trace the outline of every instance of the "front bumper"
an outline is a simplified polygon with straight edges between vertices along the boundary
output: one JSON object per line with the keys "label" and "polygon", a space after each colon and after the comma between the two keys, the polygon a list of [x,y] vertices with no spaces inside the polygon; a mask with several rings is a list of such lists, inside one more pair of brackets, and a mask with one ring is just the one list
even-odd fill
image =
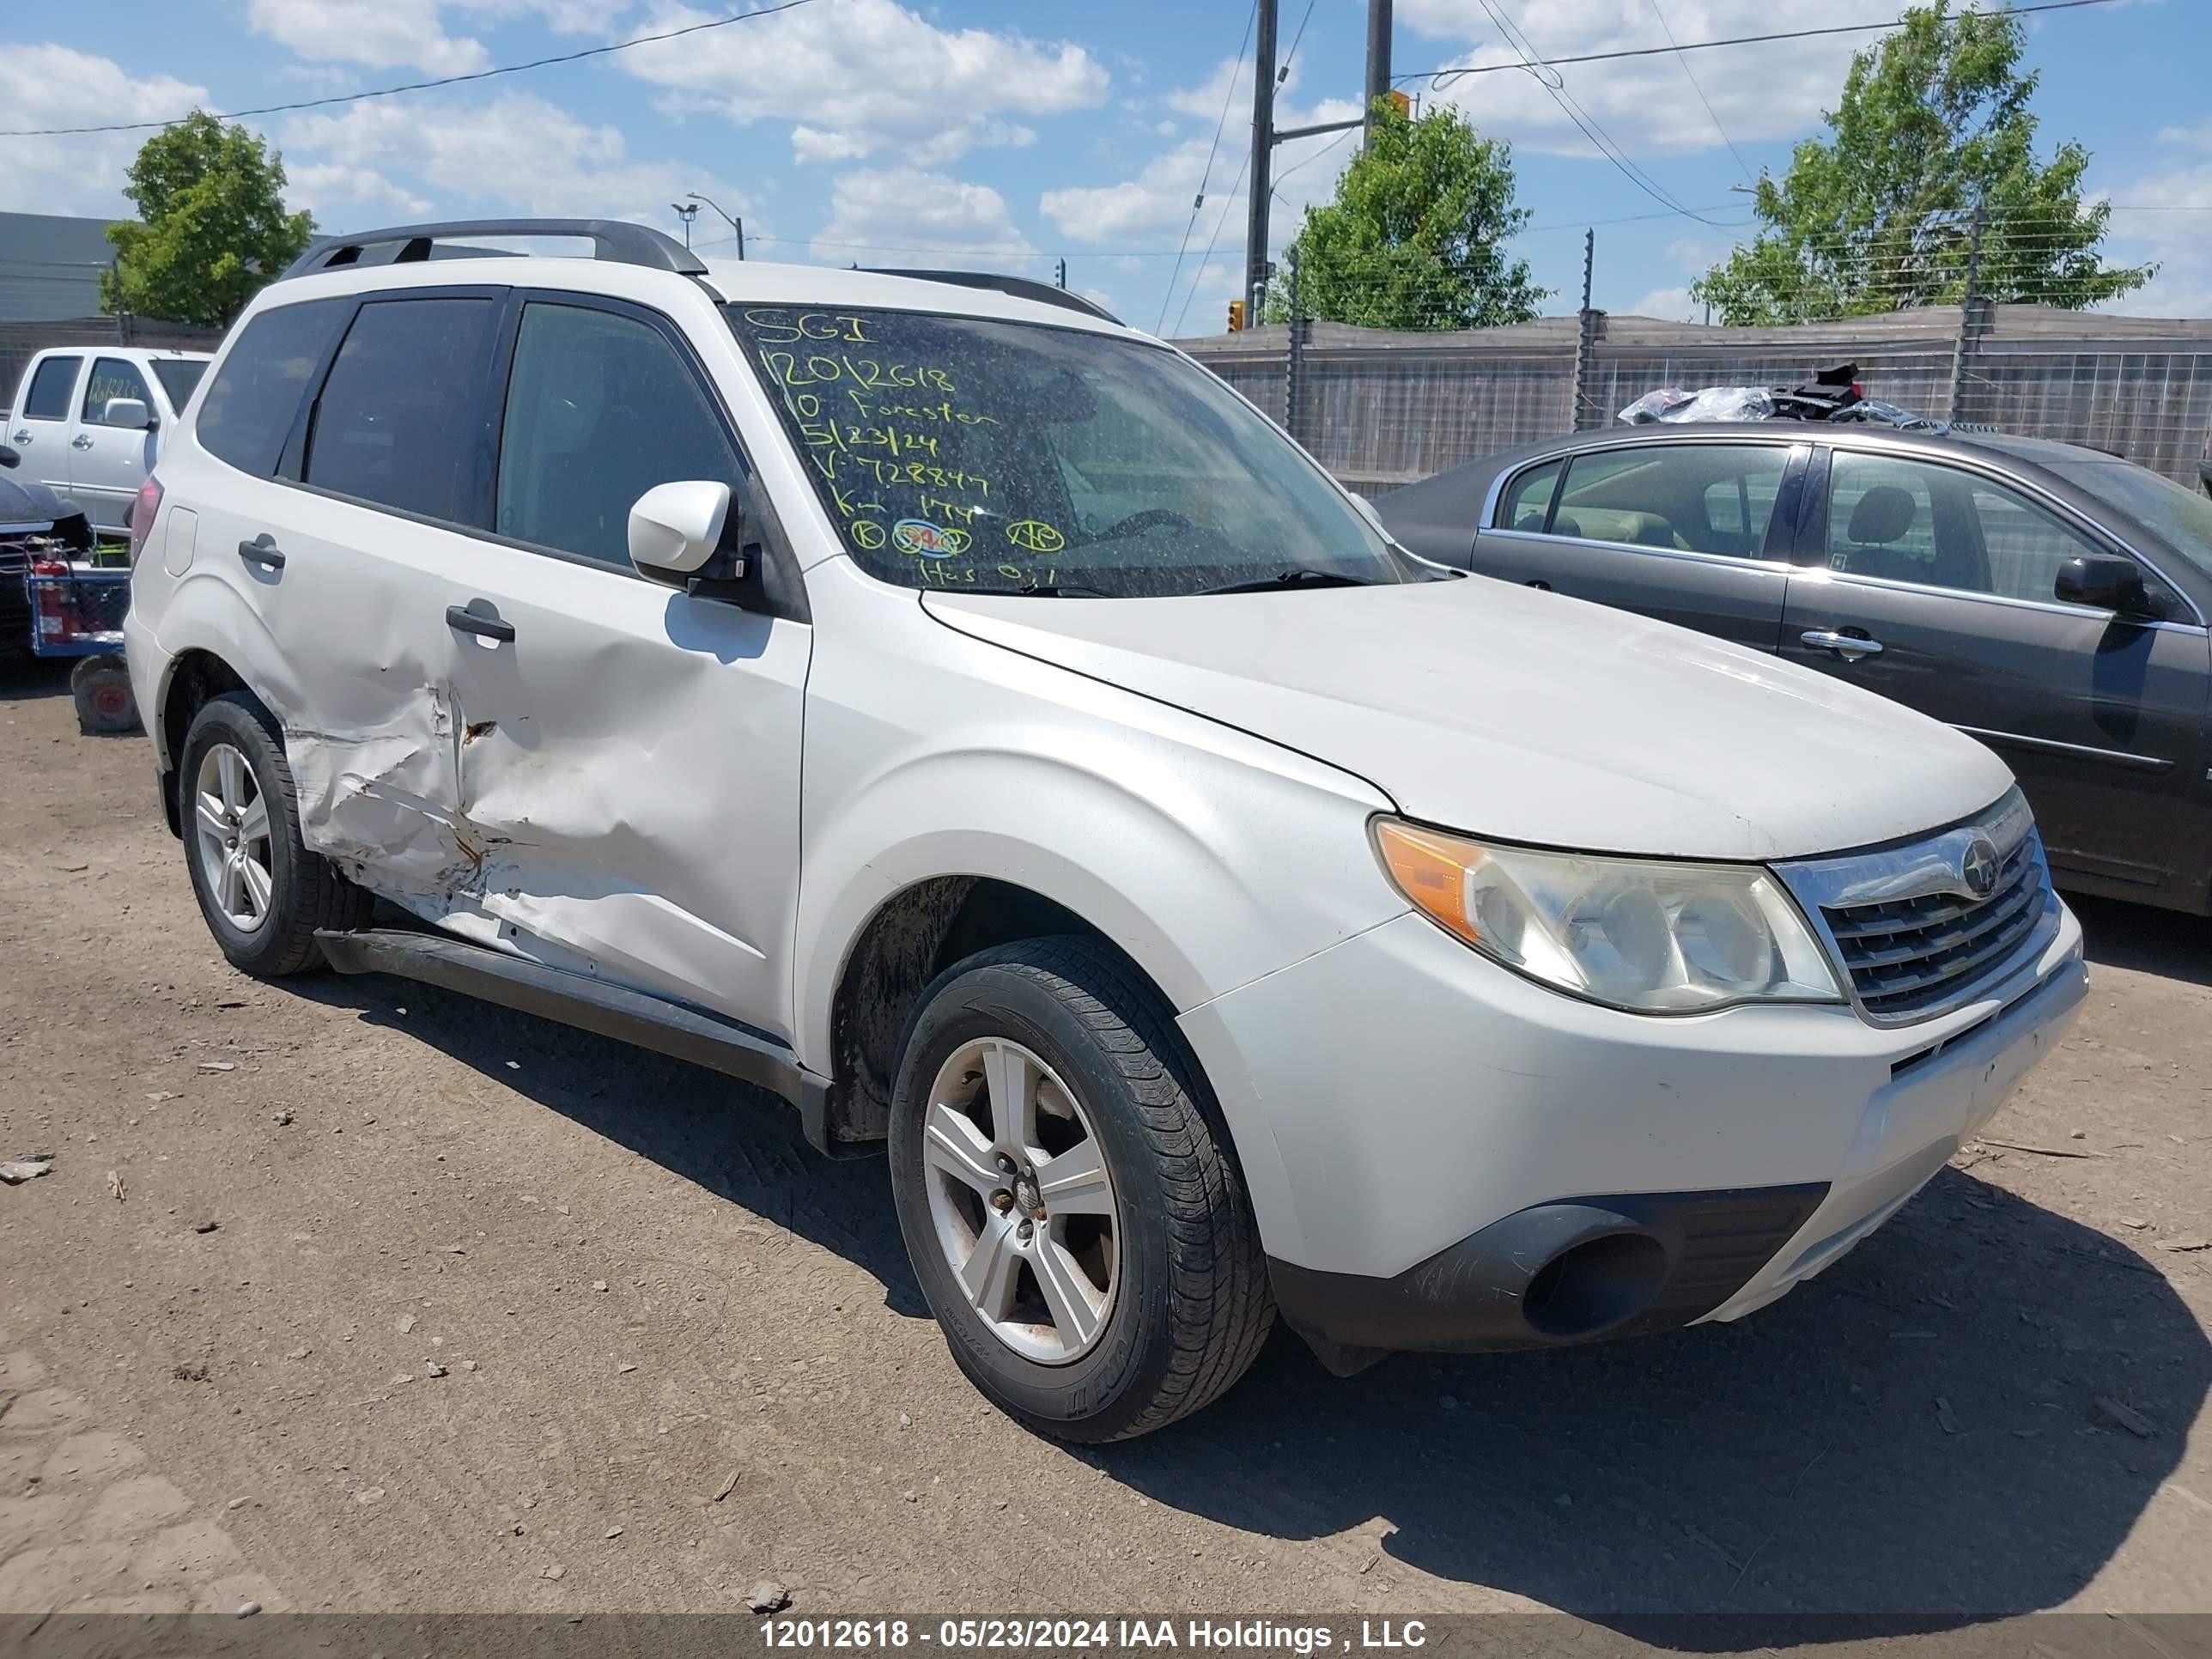
{"label": "front bumper", "polygon": [[1827,1266],[1893,1213],[2003,1102],[2024,1073],[2060,1039],[2086,994],[2078,924],[2062,905],[2048,943],[1972,1004],[1910,1027],[1875,1028],[1844,1007],[1764,1006],[1669,1020],[1628,1015],[1559,996],[1488,962],[1419,916],[1406,915],[1183,1016],[1182,1024],[1220,1095],[1241,1152],[1279,1179],[1253,1182],[1279,1300],[1288,1321],[1343,1370],[1390,1347],[1454,1350],[1544,1346],[1741,1316]]}

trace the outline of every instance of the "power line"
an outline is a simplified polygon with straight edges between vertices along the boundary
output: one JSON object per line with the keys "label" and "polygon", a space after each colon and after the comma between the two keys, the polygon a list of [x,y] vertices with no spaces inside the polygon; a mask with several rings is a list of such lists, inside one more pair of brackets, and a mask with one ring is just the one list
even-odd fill
{"label": "power line", "polygon": [[1503,14],[1492,0],[1478,0],[1478,3],[1519,58],[1522,66],[1605,158],[1647,195],[1683,216],[1710,226],[1714,222],[1684,206],[1632,160],[1606,130],[1565,91],[1564,79],[1552,66],[1538,60],[1532,43]]}
{"label": "power line", "polygon": [[[1903,18],[1880,22],[1820,27],[1668,46],[1618,50],[1524,62],[1450,66],[1393,76],[1393,81],[1428,80],[1437,91],[1462,76],[1514,70],[1552,68],[1833,35],[1886,31],[1906,26]],[[1958,17],[2003,18],[2076,9],[2084,6],[2118,3],[2119,0],[2045,0],[2039,3],[1958,13]]]}
{"label": "power line", "polygon": [[1748,182],[1753,182],[1753,175],[1729,136],[1691,67],[1688,60],[1675,42],[1671,28],[1657,0],[1647,0],[1676,58],[1716,129]]}
{"label": "power line", "polygon": [[[441,88],[575,62],[772,15],[809,3],[812,0],[782,0],[782,3],[647,35],[514,64],[370,90],[224,112],[215,117],[221,120],[302,111]],[[68,136],[164,129],[179,125],[190,115],[161,120],[32,130],[0,130],[0,137]]]}
{"label": "power line", "polygon": [[[1182,307],[1178,313],[1176,332],[1180,336],[1184,319],[1200,286],[1219,235],[1235,206],[1237,193],[1243,184],[1249,166],[1249,153],[1242,161],[1237,178],[1229,189],[1228,197],[1194,274],[1192,289],[1186,295]],[[1169,295],[1172,298],[1172,278]]]}
{"label": "power line", "polygon": [[1260,0],[1254,0],[1236,60],[1228,80],[1222,112],[1210,147],[1206,161],[1178,252],[1176,265],[1169,283],[1155,326],[1155,334],[1164,322],[1165,308],[1179,278],[1180,266],[1203,204],[1205,191],[1233,99],[1237,73],[1249,46],[1253,27],[1257,19]]}
{"label": "power line", "polygon": [[1314,9],[1315,0],[1308,0],[1308,3],[1293,37],[1290,48],[1277,74],[1277,82],[1279,86],[1285,82],[1300,43]]}

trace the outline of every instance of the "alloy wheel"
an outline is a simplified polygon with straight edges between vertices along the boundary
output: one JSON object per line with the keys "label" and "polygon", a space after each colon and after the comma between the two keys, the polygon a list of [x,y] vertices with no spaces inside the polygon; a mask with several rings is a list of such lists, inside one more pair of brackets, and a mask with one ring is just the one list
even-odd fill
{"label": "alloy wheel", "polygon": [[241,933],[252,933],[267,922],[274,884],[268,804],[243,753],[231,744],[217,742],[205,751],[197,772],[192,804],[196,844],[207,890],[227,920]]}
{"label": "alloy wheel", "polygon": [[1022,1357],[1047,1364],[1066,1364],[1087,1352],[1103,1335],[1113,1309],[1119,1261],[1117,1205],[1103,1151],[1080,1102],[1053,1067],[1021,1044],[992,1036],[967,1042],[945,1060],[930,1090],[921,1150],[934,1234],[964,1298],[999,1340]]}

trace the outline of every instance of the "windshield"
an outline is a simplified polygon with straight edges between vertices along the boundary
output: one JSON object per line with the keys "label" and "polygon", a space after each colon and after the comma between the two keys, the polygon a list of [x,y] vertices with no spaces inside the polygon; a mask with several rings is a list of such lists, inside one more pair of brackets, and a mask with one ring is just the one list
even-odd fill
{"label": "windshield", "polygon": [[755,306],[725,307],[735,333],[760,373],[851,555],[873,576],[907,586],[1128,597],[1192,594],[1233,586],[1322,581],[1396,582],[1430,574],[1395,554],[1383,537],[1282,434],[1207,374],[1164,347],[1068,328],[887,310],[826,310]]}
{"label": "windshield", "polygon": [[182,359],[154,359],[151,365],[167,395],[173,409],[182,411],[209,365],[205,361]]}
{"label": "windshield", "polygon": [[2054,470],[2097,498],[2109,501],[2147,526],[2201,573],[2212,577],[2212,501],[2143,467],[2119,461],[2105,464],[2068,461],[2057,464]]}

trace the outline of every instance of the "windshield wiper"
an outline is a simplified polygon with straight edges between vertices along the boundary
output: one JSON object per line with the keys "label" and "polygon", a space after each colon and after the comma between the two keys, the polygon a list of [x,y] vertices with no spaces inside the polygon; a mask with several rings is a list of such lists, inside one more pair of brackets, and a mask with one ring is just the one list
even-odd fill
{"label": "windshield wiper", "polygon": [[1235,582],[1200,590],[1201,596],[1267,591],[1296,586],[1358,586],[1376,585],[1366,578],[1319,568],[1297,567],[1279,572],[1272,576]]}
{"label": "windshield wiper", "polygon": [[1104,590],[1080,583],[1048,583],[1031,581],[1013,591],[1023,596],[1057,597],[1066,595],[1084,595],[1099,597],[1116,597]]}

